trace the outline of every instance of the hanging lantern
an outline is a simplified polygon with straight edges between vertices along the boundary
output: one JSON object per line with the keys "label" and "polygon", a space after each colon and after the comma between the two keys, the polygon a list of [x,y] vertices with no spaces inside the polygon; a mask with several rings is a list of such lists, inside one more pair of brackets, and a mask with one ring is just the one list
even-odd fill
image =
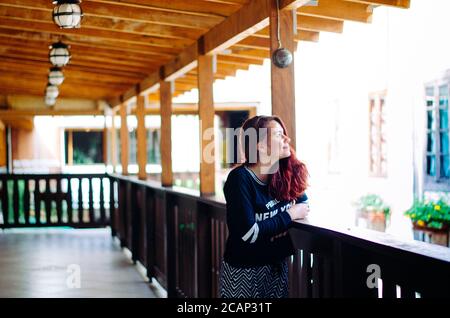
{"label": "hanging lantern", "polygon": [[59,94],[59,90],[57,86],[49,84],[47,84],[46,91],[46,97],[56,99],[56,98]]}
{"label": "hanging lantern", "polygon": [[79,28],[80,26],[81,19],[83,15],[82,10],[80,5],[81,1],[79,0],[59,0],[52,3],[56,5],[53,10],[53,15],[52,13],[54,23],[61,28]]}
{"label": "hanging lantern", "polygon": [[52,64],[57,67],[62,67],[68,64],[69,61],[71,56],[69,50],[68,51],[69,46],[60,41],[56,43],[54,43],[50,46],[49,59],[51,63]]}
{"label": "hanging lantern", "polygon": [[45,99],[45,104],[48,106],[52,106],[56,104],[56,100],[57,99],[53,98],[46,96]]}
{"label": "hanging lantern", "polygon": [[293,56],[291,52],[286,48],[282,47],[280,32],[280,17],[279,0],[276,0],[277,10],[277,34],[278,48],[273,52],[272,56],[272,60],[275,65],[280,68],[285,68],[289,66],[293,61]]}
{"label": "hanging lantern", "polygon": [[52,67],[50,70],[48,77],[48,80],[49,84],[57,86],[63,83],[64,79],[64,75],[61,69],[57,67]]}

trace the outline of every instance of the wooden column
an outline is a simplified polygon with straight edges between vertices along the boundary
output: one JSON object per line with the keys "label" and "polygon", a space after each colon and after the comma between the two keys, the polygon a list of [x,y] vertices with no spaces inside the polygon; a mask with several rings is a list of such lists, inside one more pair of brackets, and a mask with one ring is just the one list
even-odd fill
{"label": "wooden column", "polygon": [[111,163],[113,167],[113,172],[116,172],[117,160],[117,139],[115,121],[115,112],[113,109],[112,113],[111,118],[112,116],[112,122],[110,134],[111,142]]}
{"label": "wooden column", "polygon": [[213,57],[209,55],[199,55],[198,62],[198,79],[199,101],[200,138],[200,190],[201,194],[215,194],[215,160],[214,137],[214,133],[203,136],[207,129],[214,129],[214,111],[213,88]]}
{"label": "wooden column", "polygon": [[12,135],[12,129],[10,125],[7,125],[6,128],[6,147],[7,151],[6,156],[7,154],[6,168],[6,172],[9,173],[13,173],[13,154]]}
{"label": "wooden column", "polygon": [[103,161],[105,165],[105,167],[109,164],[108,151],[107,145],[108,141],[108,130],[106,126],[106,124],[102,132],[103,150],[102,148],[103,157]]}
{"label": "wooden column", "polygon": [[0,167],[5,167],[7,163],[7,154],[6,135],[6,128],[2,121],[0,121]]}
{"label": "wooden column", "polygon": [[[295,93],[294,70],[294,60],[287,68],[279,68],[271,62],[271,82],[272,104],[272,114],[280,117],[286,125],[291,142],[294,149],[296,148],[295,105]],[[294,31],[295,25],[294,20],[296,16],[292,10],[280,10],[280,36],[282,47],[287,48],[293,55],[295,50]],[[271,0],[270,21],[270,31],[271,57],[275,50],[279,48],[277,34],[277,4],[276,0]]]}
{"label": "wooden column", "polygon": [[172,164],[171,137],[171,125],[172,105],[172,101],[171,82],[161,81],[160,84],[160,104],[161,126],[161,138],[160,142],[161,160],[162,172],[161,181],[163,186],[172,186],[173,182]]}
{"label": "wooden column", "polygon": [[147,137],[145,125],[145,96],[138,95],[137,100],[136,114],[137,120],[137,158],[139,171],[138,169],[138,175],[139,179],[143,180],[147,179],[146,167],[147,161]]}
{"label": "wooden column", "polygon": [[121,125],[120,130],[121,152],[121,156],[122,174],[124,175],[128,175],[129,152],[129,136],[127,124],[127,105],[123,102],[120,106]]}
{"label": "wooden column", "polygon": [[68,152],[67,158],[68,156],[67,161],[68,165],[73,165],[73,130],[69,130],[67,131],[68,135],[68,149],[67,154]]}

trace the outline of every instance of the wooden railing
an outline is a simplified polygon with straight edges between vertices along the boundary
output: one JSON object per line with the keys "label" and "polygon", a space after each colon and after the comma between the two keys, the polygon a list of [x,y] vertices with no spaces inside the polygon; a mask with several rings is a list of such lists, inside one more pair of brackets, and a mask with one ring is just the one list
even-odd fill
{"label": "wooden railing", "polygon": [[[1,175],[0,180],[0,193],[1,205],[0,228],[42,226],[97,227],[111,225],[112,236],[117,236],[122,246],[131,250],[133,262],[138,261],[146,267],[148,277],[156,279],[167,289],[169,297],[217,297],[220,266],[227,235],[225,203],[218,198],[201,196],[195,191],[161,187],[159,183],[148,181],[140,181],[133,177],[100,174],[96,175]],[[376,297],[380,295],[385,298],[450,297],[450,249],[417,241],[403,241],[383,233],[353,229],[340,229],[311,221],[297,222],[290,231],[297,253],[289,259],[290,297]]]}
{"label": "wooden railing", "polygon": [[385,233],[354,228],[347,228],[339,229],[334,226],[324,225],[317,222],[302,221],[296,223],[290,233],[297,252],[291,263],[291,293],[297,297],[316,298],[330,297],[387,298],[415,298],[450,297],[450,249],[417,241],[404,241]]}
{"label": "wooden railing", "polygon": [[[421,242],[400,240],[383,233],[373,231],[341,230],[320,223],[297,222],[290,231],[297,252],[289,261],[290,297],[382,297],[386,298],[433,297],[450,297],[450,249]],[[123,245],[131,250],[133,258],[146,266],[149,278],[155,278],[167,289],[169,297],[217,297],[220,265],[227,235],[225,203],[213,197],[203,197],[192,191],[162,187],[156,183],[139,181],[132,177],[111,175],[112,184],[118,184],[118,207],[113,215],[113,231],[120,239]]]}
{"label": "wooden railing", "polygon": [[158,183],[149,181],[143,182],[136,179],[119,175],[111,175],[111,181],[113,186],[118,189],[118,202],[116,210],[112,213],[112,231],[120,240],[122,246],[128,248],[132,253],[134,261],[138,261],[146,267],[149,278],[156,278],[163,287],[167,289],[169,297],[218,297],[218,278],[221,258],[227,233],[225,219],[225,212],[223,204],[195,195],[193,191],[161,187]]}
{"label": "wooden railing", "polygon": [[109,225],[110,197],[109,199],[110,187],[109,177],[104,174],[91,174],[87,175],[79,174],[1,174],[0,179],[0,197],[1,201],[0,228],[27,227],[69,226],[78,228],[85,227],[103,227]]}

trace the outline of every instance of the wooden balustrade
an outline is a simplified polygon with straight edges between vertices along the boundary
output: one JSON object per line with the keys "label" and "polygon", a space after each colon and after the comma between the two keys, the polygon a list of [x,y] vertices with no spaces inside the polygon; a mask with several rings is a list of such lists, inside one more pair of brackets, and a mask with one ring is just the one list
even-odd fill
{"label": "wooden balustrade", "polygon": [[109,178],[106,174],[92,174],[88,175],[74,174],[2,174],[0,178],[0,193],[1,203],[0,228],[29,227],[69,226],[78,228],[83,227],[103,227],[109,225],[110,198],[104,193],[110,191]]}
{"label": "wooden balustrade", "polygon": [[[384,298],[450,297],[450,249],[415,241],[404,241],[384,233],[366,230],[342,230],[307,221],[295,223],[290,232],[297,252],[289,260],[290,298],[313,298],[354,297],[375,298],[380,296]],[[119,198],[127,202],[119,202],[119,206],[129,206],[128,210],[119,210],[130,218],[122,217],[128,226],[124,226],[114,229],[120,238],[128,237],[132,240],[124,243],[134,255],[133,259],[141,262],[146,266],[149,276],[157,279],[168,291],[168,297],[218,297],[220,265],[227,236],[225,202],[211,196],[201,196],[195,191],[170,187],[166,188],[155,182],[140,181],[135,178],[116,175],[112,175],[110,179],[123,185],[119,187],[126,195],[119,194]],[[378,268],[380,276],[373,272],[373,268]],[[373,286],[379,283],[380,292]],[[146,225],[138,224],[145,221]]]}
{"label": "wooden balustrade", "polygon": [[[120,240],[122,246],[131,250],[133,262],[139,262],[146,267],[148,277],[157,280],[168,292],[168,297],[218,297],[220,267],[227,235],[225,202],[213,196],[200,196],[197,191],[172,187],[163,187],[157,182],[137,180],[134,176],[100,175],[1,175],[0,180],[0,193],[1,205],[0,228],[51,226],[96,227],[110,225],[112,234]],[[290,297],[313,298],[344,297],[385,298],[450,297],[450,249],[417,241],[404,241],[386,234],[368,230],[342,229],[310,221],[295,222],[290,232],[296,251],[289,261]]]}

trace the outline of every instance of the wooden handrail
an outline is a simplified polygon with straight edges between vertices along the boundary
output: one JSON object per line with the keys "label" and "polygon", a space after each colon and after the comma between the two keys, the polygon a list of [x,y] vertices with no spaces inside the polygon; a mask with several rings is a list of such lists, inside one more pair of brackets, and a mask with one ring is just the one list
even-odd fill
{"label": "wooden handrail", "polygon": [[[450,295],[450,249],[415,241],[397,238],[389,234],[354,228],[341,227],[318,220],[311,219],[296,222],[290,231],[297,253],[290,259],[290,297],[376,297],[381,293],[383,298],[398,297],[397,292],[401,291],[401,297],[435,297]],[[126,227],[128,236],[119,233],[119,237],[134,237],[134,241],[146,240],[149,253],[154,263],[148,263],[147,267],[149,274],[164,277],[163,285],[168,289],[168,297],[218,297],[218,281],[220,266],[227,234],[226,227],[226,206],[224,200],[216,196],[203,196],[197,191],[175,187],[162,187],[159,182],[139,180],[135,177],[115,174],[110,177],[121,184],[122,189],[127,188],[127,196],[118,196],[136,202],[133,196],[143,190],[148,198],[137,205],[147,207],[130,213],[124,209],[119,209],[123,213],[133,217],[145,215],[154,221],[157,213],[164,220],[152,224],[167,235],[157,239],[154,232],[145,232],[146,238],[128,223]],[[381,268],[379,277],[370,277],[372,266]],[[384,284],[375,289],[366,282],[371,279],[378,283],[377,278]],[[164,255],[155,256],[154,252],[163,249]],[[154,200],[159,200],[159,207],[154,206]],[[164,264],[164,268],[155,263]],[[126,202],[118,205],[126,206]]]}

